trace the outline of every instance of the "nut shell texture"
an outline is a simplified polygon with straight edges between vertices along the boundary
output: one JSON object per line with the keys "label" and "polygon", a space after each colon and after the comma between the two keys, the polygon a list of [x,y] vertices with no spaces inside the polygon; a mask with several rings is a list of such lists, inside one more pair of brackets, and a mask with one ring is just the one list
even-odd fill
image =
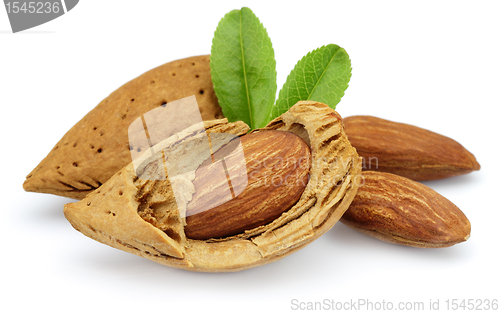
{"label": "nut shell texture", "polygon": [[[257,133],[275,130],[292,132],[301,137],[310,149],[312,158],[310,172],[310,178],[304,191],[297,202],[287,211],[265,225],[254,228],[233,236],[220,239],[192,240],[184,234],[185,219],[182,215],[183,209],[176,205],[170,184],[178,184],[171,178],[172,174],[169,168],[169,179],[163,182],[143,180],[137,177],[132,164],[126,166],[98,189],[79,202],[66,205],[64,212],[66,217],[76,229],[95,240],[168,266],[194,271],[213,272],[237,271],[265,264],[285,257],[310,243],[331,228],[346,211],[357,192],[361,173],[361,160],[345,135],[341,118],[336,112],[324,104],[311,101],[300,101],[287,112],[269,123],[267,127],[252,132]],[[205,122],[208,133],[227,132],[239,135],[244,135],[249,128],[241,122],[232,123],[222,120]],[[190,201],[195,189],[188,188],[193,182],[189,180],[182,181],[186,187],[185,191],[194,191],[186,194],[186,204]],[[195,135],[188,130],[177,137],[193,139]],[[190,164],[200,165],[206,158],[189,160]],[[165,148],[167,140],[158,144]]]}
{"label": "nut shell texture", "polygon": [[25,191],[53,194],[77,199],[81,199],[107,181],[110,177],[132,161],[129,149],[138,149],[129,146],[128,128],[134,120],[147,112],[164,104],[190,96],[195,95],[203,120],[211,120],[223,118],[222,112],[214,92],[210,74],[209,55],[204,55],[178,60],[157,67],[128,82],[113,92],[70,129],[31,173],[27,177],[23,185]]}

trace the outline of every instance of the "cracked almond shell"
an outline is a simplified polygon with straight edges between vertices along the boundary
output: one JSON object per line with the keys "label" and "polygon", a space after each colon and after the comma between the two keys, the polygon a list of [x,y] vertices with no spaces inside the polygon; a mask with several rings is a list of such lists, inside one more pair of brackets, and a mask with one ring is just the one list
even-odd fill
{"label": "cracked almond shell", "polygon": [[82,199],[105,182],[114,174],[132,161],[127,130],[132,121],[149,111],[165,103],[169,103],[190,96],[195,95],[203,121],[224,118],[214,92],[210,74],[209,55],[203,55],[172,61],[151,70],[128,82],[109,95],[68,131],[47,155],[26,178],[23,187],[26,191],[53,194],[76,199]]}
{"label": "cracked almond shell", "polygon": [[[347,139],[340,116],[325,104],[311,101],[301,101],[284,114],[272,121],[264,128],[253,132],[265,132],[269,130],[277,130],[293,132],[304,140],[310,148],[312,157],[309,182],[295,205],[271,222],[236,235],[220,239],[196,240],[187,238],[184,233],[184,221],[175,202],[174,194],[168,180],[161,186],[137,177],[132,163],[122,169],[98,189],[79,202],[66,205],[63,213],[75,229],[96,240],[111,246],[146,258],[164,265],[193,271],[212,272],[222,272],[237,271],[273,262],[301,249],[331,228],[346,211],[357,192],[361,171],[361,160]],[[224,132],[243,136],[249,129],[243,122],[229,123],[224,119],[204,123],[208,134]],[[156,226],[144,220],[139,214],[140,207],[149,206],[159,209]],[[178,138],[185,138],[193,134],[188,130]],[[168,139],[156,145],[167,147]],[[189,161],[199,165],[204,161],[200,159]]]}

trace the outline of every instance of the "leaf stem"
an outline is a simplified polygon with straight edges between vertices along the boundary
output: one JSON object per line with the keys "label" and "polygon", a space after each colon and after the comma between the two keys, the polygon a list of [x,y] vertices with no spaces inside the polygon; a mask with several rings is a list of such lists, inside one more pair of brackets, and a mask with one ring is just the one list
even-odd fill
{"label": "leaf stem", "polygon": [[242,11],[240,11],[240,38],[241,56],[243,67],[245,87],[246,91],[247,99],[247,104],[249,111],[250,122],[250,126],[253,130],[254,126],[252,112],[250,104],[250,98],[246,73],[245,60],[244,56],[243,41],[242,36],[243,38],[242,29],[243,22],[242,19]]}

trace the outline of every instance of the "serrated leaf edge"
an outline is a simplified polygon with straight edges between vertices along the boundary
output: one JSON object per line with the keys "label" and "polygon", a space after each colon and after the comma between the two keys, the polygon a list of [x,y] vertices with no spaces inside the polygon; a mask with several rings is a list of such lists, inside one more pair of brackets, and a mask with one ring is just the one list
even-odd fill
{"label": "serrated leaf edge", "polygon": [[[271,120],[276,117],[280,115],[273,113],[277,109],[279,113],[278,102],[282,99],[286,99],[286,105],[289,109],[291,106],[289,103],[289,97],[284,96],[285,91],[284,88],[287,84],[290,77],[294,76],[299,69],[304,67],[301,66],[310,55],[314,53],[329,46],[336,46],[339,48],[332,57],[329,62],[327,68],[326,66],[320,78],[316,83],[314,87],[308,96],[308,99],[303,100],[311,100],[310,97],[318,85],[318,84],[331,63],[337,54],[341,50],[345,50],[345,49],[335,44],[327,44],[329,45],[324,45],[309,52],[298,61],[292,70],[287,77],[285,82],[280,90],[278,94],[278,98],[277,98],[273,107],[271,111]],[[341,92],[340,99],[345,95],[345,91],[349,86],[350,79],[352,76],[352,69],[351,60],[349,56],[346,51],[350,65],[349,68],[349,80],[345,89]]]}

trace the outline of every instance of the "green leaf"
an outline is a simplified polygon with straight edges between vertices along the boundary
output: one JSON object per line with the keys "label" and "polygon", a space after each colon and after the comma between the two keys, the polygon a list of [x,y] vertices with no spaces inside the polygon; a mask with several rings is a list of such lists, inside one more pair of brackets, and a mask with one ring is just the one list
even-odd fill
{"label": "green leaf", "polygon": [[351,75],[351,65],[349,57],[345,50],[334,44],[331,44],[317,49],[309,53],[298,62],[288,77],[282,89],[280,90],[278,99],[272,111],[272,118],[277,117],[285,112],[300,100],[312,100],[324,103],[334,109],[344,94],[349,82]]}
{"label": "green leaf", "polygon": [[226,14],[219,23],[213,38],[210,61],[211,74],[215,92],[224,115],[230,122],[243,121],[253,129],[265,126],[270,119],[271,112],[274,102],[277,88],[276,81],[276,64],[273,47],[266,30],[251,10],[244,7],[240,10],[234,10]]}

